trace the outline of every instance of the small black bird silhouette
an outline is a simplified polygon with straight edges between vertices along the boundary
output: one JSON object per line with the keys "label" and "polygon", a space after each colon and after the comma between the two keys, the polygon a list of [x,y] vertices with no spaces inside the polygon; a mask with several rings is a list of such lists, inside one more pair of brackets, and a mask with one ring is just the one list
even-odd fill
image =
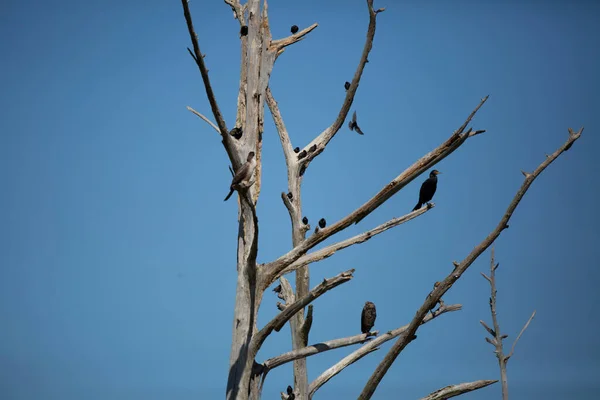
{"label": "small black bird silhouette", "polygon": [[346,90],[348,90],[349,89],[351,85],[349,81],[348,83],[347,80],[344,85],[345,89]]}
{"label": "small black bird silhouette", "polygon": [[297,153],[299,153],[300,150],[299,147],[295,147],[297,148],[294,148],[294,152]]}
{"label": "small black bird silhouette", "polygon": [[376,308],[374,303],[367,301],[364,306],[361,315],[361,333],[368,333],[374,326],[377,314],[376,313]]}
{"label": "small black bird silhouette", "polygon": [[437,170],[432,170],[429,175],[429,178],[424,181],[420,189],[419,196],[419,200],[417,204],[412,211],[414,211],[422,207],[423,204],[427,203],[432,200],[434,194],[435,194],[437,187],[437,182],[438,180],[437,175],[441,173]]}
{"label": "small black bird silhouette", "polygon": [[287,394],[290,395],[293,393],[293,389],[289,384],[286,390]]}
{"label": "small black bird silhouette", "polygon": [[320,228],[322,229],[325,228],[326,224],[326,220],[323,218],[321,218],[318,223]]}
{"label": "small black bird silhouette", "polygon": [[240,30],[241,37],[242,36],[246,36],[248,33],[248,26],[244,25],[243,25]]}
{"label": "small black bird silhouette", "polygon": [[356,121],[356,111],[354,111],[352,119],[350,121],[348,127],[349,125],[350,130],[354,130],[361,135],[363,135],[364,134],[359,127]]}
{"label": "small black bird silhouette", "polygon": [[298,26],[294,25],[291,28],[291,32],[292,34],[296,34],[297,33],[299,29]]}
{"label": "small black bird silhouette", "polygon": [[309,221],[307,217],[305,217],[307,216],[303,217],[302,221],[304,225],[307,225]]}

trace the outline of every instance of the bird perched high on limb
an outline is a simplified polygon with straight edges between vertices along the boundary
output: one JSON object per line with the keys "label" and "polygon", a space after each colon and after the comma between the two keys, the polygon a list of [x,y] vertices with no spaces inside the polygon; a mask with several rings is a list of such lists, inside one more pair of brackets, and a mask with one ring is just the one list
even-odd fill
{"label": "bird perched high on limb", "polygon": [[256,166],[255,152],[250,152],[247,157],[247,161],[237,170],[232,180],[230,187],[230,192],[223,201],[227,201],[231,196],[235,190],[242,186],[248,187],[250,184],[250,180],[255,170]]}
{"label": "bird perched high on limb", "polygon": [[419,200],[417,204],[412,211],[414,211],[422,207],[423,204],[427,203],[432,200],[434,194],[435,194],[437,187],[437,182],[438,180],[437,175],[441,173],[437,170],[431,171],[427,180],[425,180],[420,189]]}
{"label": "bird perched high on limb", "polygon": [[364,306],[361,315],[361,333],[369,333],[374,326],[377,314],[376,313],[376,307],[374,303],[367,301]]}

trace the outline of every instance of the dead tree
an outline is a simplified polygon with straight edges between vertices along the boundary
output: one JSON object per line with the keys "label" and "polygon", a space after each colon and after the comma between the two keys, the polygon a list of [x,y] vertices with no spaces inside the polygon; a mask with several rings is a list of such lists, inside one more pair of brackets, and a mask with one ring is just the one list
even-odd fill
{"label": "dead tree", "polygon": [[536,312],[535,310],[513,343],[510,353],[508,355],[504,355],[503,340],[509,336],[501,333],[497,315],[497,293],[495,273],[500,263],[495,263],[494,248],[492,248],[491,252],[490,275],[488,276],[482,272],[482,276],[487,280],[490,285],[491,295],[490,293],[489,303],[493,326],[491,329],[482,319],[480,322],[483,327],[492,337],[491,339],[486,336],[485,340],[494,346],[494,352],[498,360],[502,385],[502,394],[503,400],[508,400],[508,386],[506,366],[508,361],[513,354],[516,344],[535,316]]}
{"label": "dead tree", "polygon": [[[307,238],[310,226],[303,222],[301,186],[305,173],[315,158],[321,155],[347,119],[373,44],[378,16],[384,9],[374,9],[372,0],[366,0],[368,19],[366,41],[355,73],[347,88],[344,100],[332,123],[302,148],[295,149],[268,82],[275,62],[287,47],[300,41],[318,26],[314,23],[285,38],[273,39],[270,31],[267,0],[251,0],[242,5],[239,0],[226,0],[239,24],[241,47],[241,66],[236,119],[230,131],[221,113],[211,86],[208,70],[195,33],[187,0],[181,0],[193,48],[188,50],[200,71],[215,122],[195,110],[189,109],[207,122],[218,132],[234,170],[238,171],[250,152],[255,152],[257,164],[252,181],[236,189],[239,193],[238,218],[237,283],[227,393],[227,399],[257,399],[261,397],[262,384],[270,370],[290,361],[294,363],[294,387],[281,398],[309,399],[326,382],[349,365],[379,348],[382,343],[394,339],[394,344],[369,379],[359,398],[370,399],[388,369],[405,347],[413,340],[419,327],[443,313],[460,309],[460,305],[443,305],[433,311],[445,293],[508,226],[508,222],[520,201],[537,176],[577,140],[582,132],[569,131],[568,140],[531,173],[524,173],[525,179],[496,228],[461,262],[454,262],[454,269],[429,293],[409,324],[389,331],[373,340],[370,333],[309,345],[308,337],[312,322],[312,302],[331,289],[352,279],[353,269],[322,282],[313,289],[309,289],[309,266],[351,245],[363,242],[378,234],[428,212],[434,205],[429,205],[387,222],[352,238],[340,241],[317,251],[310,252],[314,247],[352,225],[357,224],[412,181],[473,138],[485,132],[468,126],[488,97],[483,98],[462,124],[440,145],[416,161],[387,184],[375,195],[340,220],[319,228]],[[259,230],[256,206],[261,190],[261,159],[265,103],[269,106],[282,146],[287,169],[288,189],[281,197],[291,219],[293,249],[273,261],[257,263]],[[312,384],[307,381],[306,357],[329,350],[359,343],[365,344],[322,373]],[[292,351],[261,362],[255,356],[272,331],[279,331],[288,321],[291,328]],[[257,326],[257,315],[266,289],[279,280],[278,294],[286,304],[277,304],[281,312],[262,328]],[[284,276],[295,271],[295,291]]]}

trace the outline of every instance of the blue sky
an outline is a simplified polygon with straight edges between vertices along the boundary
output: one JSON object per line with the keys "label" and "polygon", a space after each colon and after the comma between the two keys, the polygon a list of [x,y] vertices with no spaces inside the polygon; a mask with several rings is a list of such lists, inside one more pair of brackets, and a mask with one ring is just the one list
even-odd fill
{"label": "blue sky", "polygon": [[[179,1],[4,2],[0,16],[1,44],[0,201],[0,397],[4,399],[172,399],[223,398],[227,375],[235,283],[236,201],[222,202],[229,185],[228,159],[214,130],[185,109],[186,104],[210,115],[200,75],[186,49],[190,43]],[[354,102],[364,137],[343,128],[308,170],[303,185],[304,212],[313,223],[323,216],[332,223],[357,208],[409,165],[447,138],[487,93],[491,96],[472,124],[486,131],[436,166],[442,173],[434,201],[437,207],[426,215],[313,266],[312,283],[354,267],[356,278],[317,300],[310,343],[359,333],[360,310],[367,299],[378,304],[377,330],[385,331],[408,323],[435,281],[440,279],[494,228],[522,181],[521,169],[531,170],[567,139],[567,128],[587,127],[582,138],[535,182],[497,243],[499,314],[502,329],[513,339],[534,309],[537,315],[517,347],[508,369],[512,399],[584,399],[599,391],[600,351],[595,337],[600,225],[597,208],[600,134],[599,5],[589,1],[570,2],[376,1],[375,6],[388,8],[379,18],[374,46]],[[290,25],[320,24],[304,41],[287,49],[276,64],[270,83],[295,145],[302,147],[332,122],[344,97],[343,81],[351,79],[363,47],[368,19],[364,0],[270,2],[273,37],[287,36]],[[440,387],[458,382],[498,378],[497,362],[478,320],[489,320],[489,287],[478,272],[489,269],[487,251],[445,297],[447,303],[463,303],[464,309],[424,326],[381,383],[374,398],[419,398]],[[233,126],[239,71],[238,26],[222,1],[191,1],[191,8],[216,95],[229,126]],[[268,262],[291,248],[289,218],[278,194],[286,188],[285,163],[268,110],[264,132],[263,187],[258,209],[261,226],[259,262]],[[391,343],[335,376],[318,394],[317,398],[355,398]],[[337,241],[412,210],[424,174],[359,224],[336,236]],[[264,398],[275,398],[291,381],[291,364],[270,372],[264,389]],[[288,328],[271,336],[260,353],[259,361],[291,349]],[[351,350],[342,349],[308,359],[311,380]],[[276,314],[276,297],[270,292],[265,296],[259,319],[261,326]],[[464,396],[470,400],[499,398],[500,385]]]}

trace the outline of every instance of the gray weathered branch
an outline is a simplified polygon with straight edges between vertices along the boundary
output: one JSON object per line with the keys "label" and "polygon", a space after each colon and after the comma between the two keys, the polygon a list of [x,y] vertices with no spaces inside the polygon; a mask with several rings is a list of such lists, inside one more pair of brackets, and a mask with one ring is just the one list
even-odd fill
{"label": "gray weathered branch", "polygon": [[295,270],[305,265],[326,259],[338,251],[353,245],[363,243],[367,241],[376,235],[384,232],[387,230],[409,221],[425,213],[436,205],[434,203],[430,203],[430,207],[424,207],[400,217],[394,218],[370,230],[350,238],[331,245],[314,252],[306,254],[293,263],[281,273],[283,275]]}
{"label": "gray weathered branch", "polygon": [[263,366],[268,369],[272,369],[289,362],[299,359],[304,358],[331,350],[352,345],[363,343],[370,340],[372,336],[377,336],[378,331],[374,331],[349,337],[341,338],[315,344],[296,350],[291,351],[269,359],[264,362]]}
{"label": "gray weathered branch", "polygon": [[305,254],[309,250],[333,235],[360,221],[372,212],[422,173],[449,155],[461,146],[473,134],[471,129],[462,133],[475,114],[488,98],[487,95],[473,111],[462,126],[456,131],[441,145],[417,161],[389,183],[373,197],[357,209],[339,221],[321,230],[300,243],[287,253],[270,263],[263,265],[264,277],[266,282],[273,282],[275,277],[280,275],[282,271]]}
{"label": "gray weathered branch", "polygon": [[[309,385],[309,397],[312,397],[317,390],[328,381],[347,367],[371,352],[376,350],[384,343],[404,333],[409,326],[406,325],[386,333],[368,342],[353,352],[325,371]],[[443,314],[450,312],[462,310],[461,304],[445,305],[440,306],[437,310],[427,314],[422,320],[423,325]]]}
{"label": "gray weathered branch", "polygon": [[256,355],[262,344],[269,334],[274,330],[278,332],[291,317],[310,303],[328,291],[352,279],[353,275],[354,269],[350,269],[331,278],[325,279],[305,296],[286,306],[282,312],[278,314],[275,318],[265,325],[254,337],[252,343],[252,353]]}
{"label": "gray weathered branch", "polygon": [[219,128],[211,121],[205,116],[189,106],[185,107],[194,114],[202,119],[210,125],[216,132],[220,134]]}
{"label": "gray weathered branch", "polygon": [[372,374],[359,397],[362,400],[370,399],[389,368],[417,331],[422,319],[428,312],[461,276],[478,257],[490,246],[503,230],[508,228],[508,223],[512,215],[525,194],[535,179],[555,160],[565,151],[569,149],[576,140],[580,138],[583,127],[576,133],[570,130],[568,140],[557,150],[545,160],[525,179],[496,228],[478,245],[472,251],[464,260],[455,267],[453,272],[449,275],[432,291],[418,311],[404,334],[400,336],[388,353]]}
{"label": "gray weathered branch", "polygon": [[486,387],[497,382],[497,380],[477,380],[479,381],[469,382],[447,386],[434,392],[423,398],[420,400],[443,400],[463,394],[469,392]]}

